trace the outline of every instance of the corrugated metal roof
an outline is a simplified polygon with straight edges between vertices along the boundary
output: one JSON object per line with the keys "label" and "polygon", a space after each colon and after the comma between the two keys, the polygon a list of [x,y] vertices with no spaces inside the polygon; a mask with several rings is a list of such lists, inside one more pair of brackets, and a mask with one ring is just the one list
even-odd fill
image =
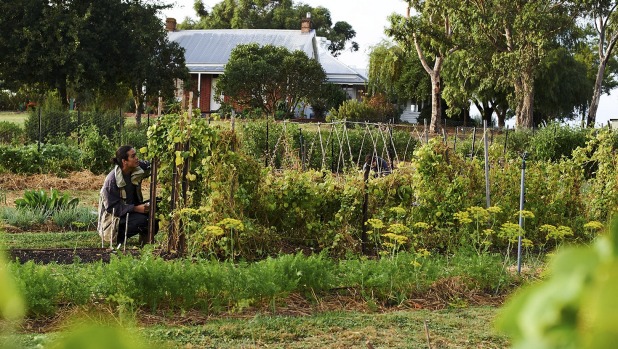
{"label": "corrugated metal roof", "polygon": [[240,29],[220,29],[218,30],[184,30],[168,32],[169,39],[178,43],[185,48],[185,59],[188,67],[209,64],[207,65],[217,64],[224,65],[229,59],[231,52],[237,45],[242,44],[256,43],[262,46],[267,44],[283,46],[292,51],[296,50],[300,50],[304,52],[311,58],[315,58],[314,47],[315,31],[304,34],[297,30]]}
{"label": "corrugated metal roof", "polygon": [[[219,29],[215,30],[184,30],[168,32],[169,39],[178,43],[185,48],[185,58],[187,67],[191,73],[223,74],[225,65],[229,59],[232,50],[239,44],[257,43],[261,45],[272,45],[283,46],[292,51],[301,50],[306,53],[308,57],[315,58],[317,49],[315,31],[305,34],[297,30],[245,29]],[[327,81],[337,84],[362,85],[367,82],[367,78],[338,60],[326,51],[320,50],[317,58],[327,74]]]}
{"label": "corrugated metal roof", "polygon": [[341,62],[336,58],[332,56],[329,52],[321,51],[319,57],[320,63],[327,74],[327,81],[336,84],[346,84],[355,85],[364,84],[367,82],[367,78],[345,64]]}

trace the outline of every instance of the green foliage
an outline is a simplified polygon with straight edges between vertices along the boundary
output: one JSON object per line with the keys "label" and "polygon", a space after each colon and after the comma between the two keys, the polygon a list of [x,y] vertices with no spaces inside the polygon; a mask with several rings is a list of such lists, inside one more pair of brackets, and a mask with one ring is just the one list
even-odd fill
{"label": "green foliage", "polygon": [[344,101],[338,109],[332,109],[327,117],[327,121],[338,120],[360,121],[377,122],[389,122],[393,119],[398,119],[399,111],[390,103],[386,99],[384,95],[378,94],[368,98],[363,99],[363,101],[352,100]]}
{"label": "green foliage", "polygon": [[99,130],[95,125],[81,129],[82,140],[83,162],[85,167],[95,174],[105,173],[110,170],[111,165],[110,160],[115,156],[113,143],[109,138],[99,132]]}
{"label": "green foliage", "polygon": [[[0,238],[1,243],[7,248],[32,248],[36,249],[45,248],[78,248],[82,247],[91,248],[94,246],[100,246],[100,238],[97,234],[93,234],[92,230],[87,231],[78,231],[80,232],[71,231],[59,233],[60,232],[48,232],[30,231],[26,234],[19,233],[15,234],[3,234]],[[0,214],[3,211],[0,208]]]}
{"label": "green foliage", "polygon": [[225,73],[218,79],[217,88],[217,95],[225,95],[241,108],[259,108],[267,115],[275,117],[278,111],[285,117],[293,116],[300,102],[318,95],[320,89],[326,78],[326,74],[318,61],[308,57],[301,49],[291,52],[284,47],[269,45],[261,46],[255,44],[238,45],[231,53],[230,59],[225,66]]}
{"label": "green foliage", "polygon": [[10,270],[16,280],[19,291],[23,296],[25,301],[28,314],[34,316],[48,316],[54,314],[57,309],[63,290],[63,284],[60,278],[54,276],[55,271],[52,265],[44,266],[39,266],[31,261],[19,266],[12,263]]}
{"label": "green foliage", "polygon": [[75,208],[79,202],[79,199],[70,197],[68,193],[61,194],[55,189],[51,189],[48,197],[46,192],[42,190],[35,190],[25,191],[23,198],[15,200],[16,207],[20,209],[41,209],[47,212],[53,213],[53,212],[65,209]]}
{"label": "green foliage", "polygon": [[37,144],[32,144],[18,147],[0,145],[0,167],[12,173],[30,174],[37,173],[47,173],[64,174],[71,171],[78,171],[82,169],[81,156],[81,151],[79,147],[62,144],[43,144],[39,152]]}
{"label": "green foliage", "polygon": [[63,106],[61,99],[57,92],[51,92],[45,95],[44,101],[40,107],[31,109],[27,118],[24,124],[25,133],[30,141],[45,141],[49,138],[58,137],[62,138],[69,137],[72,131],[76,128],[76,124],[67,108]]}
{"label": "green foliage", "polygon": [[73,328],[61,338],[51,343],[51,348],[56,349],[72,349],[76,348],[91,349],[109,348],[126,349],[143,349],[147,347],[139,337],[134,335],[137,329],[132,330],[125,327],[96,323],[88,323],[92,321],[85,320]]}
{"label": "green foliage", "polygon": [[615,294],[618,289],[617,278],[617,261],[618,221],[614,220],[609,235],[601,237],[592,246],[565,249],[556,255],[551,262],[549,277],[543,281],[522,291],[506,305],[497,326],[512,336],[515,348],[541,347],[550,348],[612,348],[617,338],[613,325]]}
{"label": "green foliage", "polygon": [[586,203],[586,216],[591,220],[606,222],[616,213],[618,205],[618,182],[615,175],[618,170],[618,165],[615,154],[616,144],[616,134],[606,129],[601,129],[595,138],[589,138],[585,147],[575,150],[573,154],[574,162],[580,169],[584,169],[584,173],[588,179],[587,185],[583,186],[581,191],[582,201]]}
{"label": "green foliage", "polygon": [[319,300],[334,289],[349,290],[354,295],[360,295],[368,302],[390,305],[397,305],[427,290],[440,280],[466,280],[456,287],[478,292],[503,292],[510,289],[515,282],[514,278],[503,272],[498,256],[456,255],[450,260],[440,256],[431,256],[427,253],[401,253],[395,256],[378,260],[366,260],[350,259],[337,262],[323,254],[306,256],[301,253],[283,255],[276,258],[269,258],[253,263],[238,263],[197,260],[178,260],[166,261],[146,251],[140,257],[124,256],[112,257],[109,264],[38,265],[30,262],[24,264],[10,263],[9,270],[16,279],[30,316],[52,316],[61,304],[88,305],[103,302],[113,307],[121,318],[139,310],[200,310],[207,314],[218,314],[225,311],[239,311],[249,306],[266,305],[273,308],[289,295],[297,293],[309,300]]}
{"label": "green foliage", "polygon": [[147,146],[147,128],[145,124],[139,126],[135,125],[128,126],[123,128],[122,136],[123,144],[128,144],[132,145],[136,149],[140,149],[143,147]]}
{"label": "green foliage", "polygon": [[28,229],[34,227],[32,226],[43,224],[49,217],[49,213],[43,210],[38,208],[32,209],[21,209],[9,208],[3,207],[5,208],[0,209],[0,218],[5,221],[9,225],[17,227],[21,229]]}
{"label": "green foliage", "polygon": [[14,123],[6,121],[0,121],[0,144],[22,144],[24,136],[24,130],[18,125]]}
{"label": "green foliage", "polygon": [[566,126],[562,126],[556,123],[552,123],[538,130],[530,140],[529,151],[533,158],[540,161],[557,161],[563,157],[567,158],[571,158],[573,151],[577,148],[585,146],[588,138],[589,130],[580,128]]}
{"label": "green foliage", "polygon": [[[351,124],[337,124],[321,126],[317,129],[313,127],[304,127],[294,123],[280,123],[271,121],[257,120],[243,124],[241,150],[245,153],[262,163],[275,168],[302,168],[300,148],[301,148],[300,137],[302,132],[305,152],[305,168],[320,170],[330,169],[334,171],[341,171],[345,168],[350,167],[362,166],[365,155],[375,152],[385,159],[395,160],[394,146],[399,161],[409,161],[419,142],[410,129],[405,128],[375,127],[371,124],[367,127]],[[266,144],[266,137],[268,131],[268,144]],[[392,129],[392,144],[390,139],[391,135]]]}
{"label": "green foliage", "polygon": [[[13,13],[9,24],[9,18],[0,19],[1,36],[9,39],[0,41],[0,59],[3,63],[0,73],[1,80],[14,90],[22,86],[35,86],[41,90],[48,88],[58,88],[61,102],[68,106],[69,90],[79,98],[100,92],[114,94],[128,87],[132,88],[146,86],[149,95],[161,94],[169,96],[174,87],[174,78],[185,78],[186,74],[183,51],[177,43],[170,43],[157,15],[165,5],[141,2],[107,2],[94,6],[89,3],[72,2],[68,3],[48,3],[40,2],[23,4],[18,2],[2,2],[0,6],[1,13]],[[35,31],[31,31],[32,23],[40,24]]]}
{"label": "green foliage", "polygon": [[[120,112],[118,109],[106,110],[95,110],[76,113],[78,112],[72,112],[71,117],[75,120],[78,127],[84,127],[89,128],[95,125],[100,135],[106,137],[111,140],[114,140],[118,138],[121,126],[124,130],[125,118],[120,116]],[[72,132],[78,131],[74,129]]]}
{"label": "green foliage", "polygon": [[339,106],[347,100],[347,93],[342,90],[340,86],[332,83],[325,83],[320,86],[318,94],[310,98],[308,102],[314,113],[313,118],[320,119],[324,118],[329,110],[339,108]]}
{"label": "green foliage", "polygon": [[54,211],[51,217],[52,221],[58,226],[63,229],[72,231],[81,230],[95,230],[97,223],[97,216],[96,211],[88,207],[77,206],[75,207],[67,207]]}
{"label": "green foliage", "polygon": [[24,314],[24,303],[17,286],[13,275],[12,275],[5,259],[4,250],[0,250],[0,282],[3,286],[0,290],[0,319],[5,320],[15,320],[21,318]]}

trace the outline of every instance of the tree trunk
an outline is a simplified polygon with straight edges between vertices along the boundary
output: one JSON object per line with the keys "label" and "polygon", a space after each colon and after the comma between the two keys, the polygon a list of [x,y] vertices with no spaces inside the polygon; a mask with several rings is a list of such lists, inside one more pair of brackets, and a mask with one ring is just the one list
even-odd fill
{"label": "tree trunk", "polygon": [[67,110],[69,106],[68,95],[68,89],[66,80],[67,80],[65,75],[64,77],[58,80],[57,87],[60,97],[62,105],[63,105]]}
{"label": "tree trunk", "polygon": [[429,132],[434,133],[438,133],[442,123],[441,116],[442,111],[441,104],[441,86],[440,75],[434,71],[434,74],[431,74],[432,94],[432,107],[431,120],[430,125]]}
{"label": "tree trunk", "polygon": [[492,108],[489,103],[485,101],[483,104],[482,116],[483,120],[487,122],[487,125],[491,125],[492,120],[492,116],[494,112],[493,106]]}
{"label": "tree trunk", "polygon": [[143,96],[141,92],[142,91],[135,90],[133,91],[134,93],[135,113],[136,125],[139,126],[141,125],[141,116],[144,110],[143,107]]}
{"label": "tree trunk", "polygon": [[586,121],[586,127],[594,127],[596,120],[596,116],[598,109],[601,93],[603,78],[606,66],[606,60],[602,60],[599,64],[598,70],[595,82],[594,88],[589,110]]}
{"label": "tree trunk", "polygon": [[534,88],[532,74],[528,72],[522,72],[522,76],[519,81],[515,85],[515,92],[517,101],[516,114],[516,128],[532,128],[534,125],[533,114]]}

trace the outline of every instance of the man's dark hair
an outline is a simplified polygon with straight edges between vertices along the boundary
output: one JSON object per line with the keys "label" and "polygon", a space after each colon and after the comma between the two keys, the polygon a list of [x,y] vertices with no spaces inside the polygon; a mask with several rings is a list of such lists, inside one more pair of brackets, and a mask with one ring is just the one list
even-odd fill
{"label": "man's dark hair", "polygon": [[112,160],[113,163],[119,166],[122,166],[122,160],[128,160],[128,153],[132,148],[133,150],[133,146],[129,145],[123,145],[117,149],[115,156]]}

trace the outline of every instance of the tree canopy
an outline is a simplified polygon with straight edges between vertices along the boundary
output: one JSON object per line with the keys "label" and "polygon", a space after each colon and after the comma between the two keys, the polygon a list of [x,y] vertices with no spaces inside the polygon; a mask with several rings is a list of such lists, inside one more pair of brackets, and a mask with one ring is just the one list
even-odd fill
{"label": "tree canopy", "polygon": [[[402,59],[406,54],[415,53],[431,80],[432,90],[432,117],[431,130],[435,131],[439,121],[442,97],[448,105],[448,115],[456,115],[473,104],[481,111],[483,119],[490,121],[493,114],[497,114],[499,127],[509,115],[515,115],[517,127],[530,127],[550,119],[573,118],[576,110],[583,111],[591,99],[590,71],[595,61],[590,59],[589,36],[580,35],[577,20],[585,7],[598,1],[578,0],[566,1],[544,0],[535,1],[505,0],[472,0],[466,1],[444,0],[433,1],[421,0],[406,0],[412,11],[411,16],[394,15],[390,17],[390,27],[385,31],[398,45],[399,54],[392,48],[376,47],[371,56],[387,66],[370,66],[370,86],[384,86],[385,78],[397,70],[398,79],[389,79],[396,82],[407,70],[416,71],[414,67],[402,68]],[[391,83],[385,92],[390,94],[395,85]],[[614,10],[611,6],[603,13],[607,16]],[[613,33],[610,26],[607,33]],[[536,89],[542,85],[543,91]],[[413,81],[406,84],[412,87]],[[410,93],[407,98],[414,99]]]}
{"label": "tree canopy", "polygon": [[178,44],[169,42],[161,22],[155,15],[166,6],[140,0],[129,1],[117,0],[104,0],[95,2],[83,0],[58,0],[50,1],[18,0],[0,1],[0,11],[7,15],[0,16],[0,80],[5,88],[16,89],[25,85],[38,87],[42,90],[58,89],[64,103],[68,103],[68,89],[75,91],[77,99],[91,91],[107,93],[130,88],[140,105],[144,86],[149,94],[168,95],[174,88],[173,78],[184,78],[187,73],[184,61],[184,51]]}
{"label": "tree canopy", "polygon": [[259,46],[258,44],[237,45],[232,52],[223,75],[218,79],[216,95],[225,95],[236,105],[243,108],[258,108],[268,115],[276,116],[278,110],[285,116],[293,115],[294,111],[301,101],[321,97],[317,95],[326,79],[326,74],[317,60],[311,59],[303,52],[299,50],[291,52],[286,48],[272,45]]}
{"label": "tree canopy", "polygon": [[311,13],[312,28],[316,30],[316,34],[329,40],[327,48],[335,57],[348,47],[352,51],[357,51],[359,47],[357,43],[351,40],[355,37],[356,33],[350,24],[344,21],[332,23],[330,11],[322,6],[314,7],[302,3],[294,4],[292,0],[224,0],[214,6],[211,11],[208,11],[201,0],[195,0],[194,8],[199,18],[196,22],[187,18],[178,26],[182,29],[300,29],[301,19],[305,18],[307,13]]}

